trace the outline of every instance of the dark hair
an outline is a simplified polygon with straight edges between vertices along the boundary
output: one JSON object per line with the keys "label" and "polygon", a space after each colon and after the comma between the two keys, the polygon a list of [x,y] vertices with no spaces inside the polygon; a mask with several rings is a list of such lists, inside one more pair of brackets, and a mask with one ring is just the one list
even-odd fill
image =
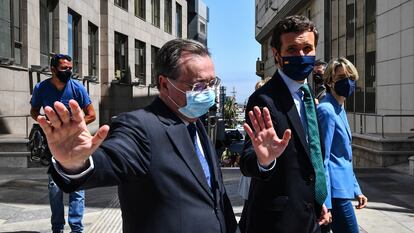
{"label": "dark hair", "polygon": [[316,59],[314,66],[320,66],[321,65],[325,67],[327,66],[327,63],[324,61],[320,59],[318,59],[317,61]]}
{"label": "dark hair", "polygon": [[53,55],[50,62],[50,66],[56,68],[59,66],[60,60],[65,60],[72,61],[71,57],[69,55],[61,54],[57,54]]}
{"label": "dark hair", "polygon": [[174,80],[178,78],[181,62],[180,64],[180,59],[183,52],[187,52],[192,55],[206,56],[210,56],[208,49],[201,43],[193,40],[185,39],[175,39],[170,41],[169,41],[161,47],[156,56],[154,67],[155,67],[155,74],[157,87],[159,88],[159,83],[158,79],[160,75],[162,75]]}
{"label": "dark hair", "polygon": [[315,37],[315,47],[316,47],[318,40],[318,32],[313,22],[308,19],[307,17],[298,15],[292,15],[294,16],[289,16],[278,22],[273,31],[272,39],[271,42],[271,46],[274,47],[280,54],[281,46],[281,39],[280,39],[282,34],[287,33],[293,32],[298,33],[309,31],[313,32]]}

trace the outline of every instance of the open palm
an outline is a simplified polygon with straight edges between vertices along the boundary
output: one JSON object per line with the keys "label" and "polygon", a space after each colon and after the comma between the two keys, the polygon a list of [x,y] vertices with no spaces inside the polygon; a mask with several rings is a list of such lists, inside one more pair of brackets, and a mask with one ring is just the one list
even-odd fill
{"label": "open palm", "polygon": [[86,124],[82,114],[82,111],[78,104],[75,100],[70,100],[69,104],[72,114],[70,114],[67,108],[61,102],[55,102],[54,105],[55,111],[50,107],[44,108],[46,116],[39,116],[37,120],[45,133],[48,143],[49,148],[55,159],[68,171],[74,171],[78,170],[84,166],[84,163],[92,153],[93,153],[106,137],[109,130],[108,126],[102,126],[94,136],[91,135],[86,126]]}
{"label": "open palm", "polygon": [[282,139],[279,138],[274,129],[273,125],[268,108],[264,107],[262,112],[259,107],[255,106],[252,111],[248,111],[249,118],[251,122],[253,129],[246,123],[244,124],[244,128],[246,132],[249,136],[252,142],[259,164],[263,166],[267,166],[271,163],[283,153],[290,139],[291,135],[290,128],[285,131]]}

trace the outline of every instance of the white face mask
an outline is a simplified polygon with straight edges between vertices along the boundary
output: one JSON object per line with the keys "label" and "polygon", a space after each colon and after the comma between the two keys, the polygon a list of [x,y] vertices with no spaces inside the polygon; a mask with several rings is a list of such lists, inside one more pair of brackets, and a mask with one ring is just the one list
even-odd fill
{"label": "white face mask", "polygon": [[207,88],[200,92],[198,91],[187,91],[185,92],[178,88],[168,79],[168,80],[172,86],[181,92],[186,95],[186,99],[187,103],[185,106],[181,107],[169,96],[168,97],[178,108],[179,112],[185,116],[189,118],[197,118],[203,115],[208,112],[209,108],[215,104],[215,91],[211,88]]}

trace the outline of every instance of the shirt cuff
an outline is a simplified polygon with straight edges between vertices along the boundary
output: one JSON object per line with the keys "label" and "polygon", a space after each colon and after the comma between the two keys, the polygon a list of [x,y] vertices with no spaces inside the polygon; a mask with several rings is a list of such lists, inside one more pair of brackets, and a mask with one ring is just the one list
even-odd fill
{"label": "shirt cuff", "polygon": [[259,171],[262,172],[266,172],[270,171],[275,167],[276,163],[276,158],[271,164],[266,167],[263,166],[258,163],[260,162],[257,162],[258,168],[259,166]]}
{"label": "shirt cuff", "polygon": [[85,169],[85,170],[78,174],[75,174],[71,175],[67,174],[59,163],[52,157],[52,163],[57,173],[64,178],[65,178],[66,181],[77,179],[79,179],[85,176],[91,172],[94,168],[94,163],[91,155],[89,158],[89,167]]}

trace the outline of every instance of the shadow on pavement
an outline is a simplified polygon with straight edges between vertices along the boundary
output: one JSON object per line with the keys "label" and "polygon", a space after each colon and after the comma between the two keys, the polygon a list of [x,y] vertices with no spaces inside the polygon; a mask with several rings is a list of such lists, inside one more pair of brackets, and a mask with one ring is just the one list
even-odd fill
{"label": "shadow on pavement", "polygon": [[374,207],[368,206],[365,208],[369,209],[383,211],[392,212],[403,213],[412,214],[414,211],[411,209],[403,208],[399,208],[383,207]]}
{"label": "shadow on pavement", "polygon": [[[368,204],[367,208],[373,209],[390,211],[395,212],[410,213],[414,213],[414,188],[414,177],[386,168],[361,168],[355,169],[355,173],[361,187],[362,192],[368,197]],[[378,206],[373,203],[383,203],[395,206],[396,208],[385,206]],[[369,205],[373,202],[372,206]]]}
{"label": "shadow on pavement", "polygon": [[[45,205],[49,205],[48,192],[48,179],[46,173],[43,178],[18,178],[9,180],[0,184],[0,203],[17,204],[26,204]],[[117,193],[117,187],[105,187],[99,188],[89,189],[85,191],[86,207],[106,208],[108,202],[113,195]],[[64,195],[66,204],[68,195]]]}

